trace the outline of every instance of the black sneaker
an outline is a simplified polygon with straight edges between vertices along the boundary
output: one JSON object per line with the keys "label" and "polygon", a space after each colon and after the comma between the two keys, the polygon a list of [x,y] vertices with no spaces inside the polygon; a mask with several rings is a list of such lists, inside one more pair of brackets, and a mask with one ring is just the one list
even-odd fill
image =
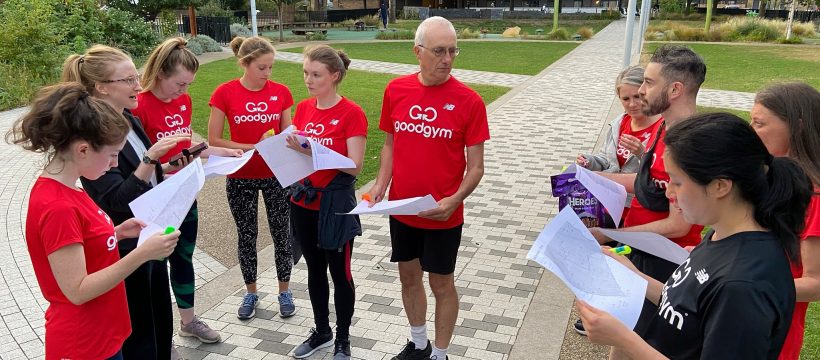
{"label": "black sneaker", "polygon": [[415,345],[412,341],[408,341],[408,342],[404,348],[399,354],[392,358],[392,360],[429,360],[432,352],[432,347],[430,341],[428,340],[426,348],[421,350],[416,349]]}
{"label": "black sneaker", "polygon": [[587,336],[587,333],[585,329],[581,319],[578,319],[573,325],[573,329],[579,334],[583,336]]}
{"label": "black sneaker", "polygon": [[324,334],[318,333],[315,329],[311,329],[309,334],[308,339],[294,349],[293,356],[298,359],[306,358],[314,353],[319,349],[329,347],[333,345],[333,334],[331,333]]}
{"label": "black sneaker", "polygon": [[332,360],[351,360],[351,355],[350,344],[349,340],[343,340],[337,339],[335,342],[334,351],[334,355]]}

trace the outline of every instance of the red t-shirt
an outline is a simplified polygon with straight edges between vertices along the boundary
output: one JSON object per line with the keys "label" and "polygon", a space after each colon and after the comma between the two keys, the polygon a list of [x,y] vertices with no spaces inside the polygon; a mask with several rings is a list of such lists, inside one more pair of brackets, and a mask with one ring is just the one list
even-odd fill
{"label": "red t-shirt", "polygon": [[[636,196],[631,203],[631,207],[624,221],[624,227],[630,227],[649,223],[667,218],[669,215],[669,211],[654,211],[644,208],[639,202]],[[665,128],[660,134],[653,155],[652,163],[650,169],[650,177],[660,189],[666,189],[670,180],[668,173],[666,173],[662,155],[665,149],[665,142],[663,141],[665,134]],[[699,225],[693,224],[688,233],[682,237],[669,239],[683,247],[690,246],[694,246],[700,243],[703,226]]]}
{"label": "red t-shirt", "polygon": [[[642,141],[645,148],[648,148],[650,139],[656,134],[658,128],[663,122],[659,120],[643,130],[633,130],[631,122],[633,121],[629,114],[625,114],[621,122],[619,132],[619,136],[626,134],[634,136]],[[631,155],[631,152],[622,146],[619,140],[616,151],[616,157],[620,167],[623,167],[626,162]]]}
{"label": "red t-shirt", "polygon": [[[296,112],[293,119],[293,125],[299,130],[307,132],[309,137],[342,155],[348,156],[346,139],[358,136],[366,137],[368,128],[366,116],[361,107],[344,97],[334,106],[328,109],[318,109],[316,105],[317,99],[312,97],[299,103],[296,108]],[[317,171],[307,177],[311,181],[313,187],[322,188],[328,185],[338,173],[338,170],[331,169]],[[317,198],[309,204],[305,204],[304,199],[298,202],[291,199],[294,203],[311,210],[319,210],[322,193],[317,193]]]}
{"label": "red t-shirt", "polygon": [[[167,136],[180,135],[191,135],[192,102],[191,98],[188,94],[184,94],[168,102],[164,102],[160,100],[150,91],[145,91],[137,95],[138,107],[131,110],[132,114],[139,118],[147,135],[153,144]],[[159,159],[163,163],[167,162],[171,157],[180,153],[184,149],[191,147],[191,140],[181,141],[173,148]]]}
{"label": "red t-shirt", "polygon": [[[451,76],[445,83],[435,86],[422,86],[417,73],[393,79],[385,89],[379,128],[393,136],[392,182],[388,198],[397,200],[430,194],[437,200],[453,195],[458,189],[463,179],[466,167],[465,147],[477,145],[489,139],[489,131],[485,105],[477,93]],[[438,221],[412,216],[394,216],[398,221],[417,228],[434,229],[449,229],[463,223],[463,204],[445,221]]]}
{"label": "red t-shirt", "polygon": [[[261,90],[255,91],[248,90],[240,83],[239,79],[235,79],[219,86],[212,95],[209,104],[226,114],[226,120],[229,124],[230,140],[241,143],[250,144],[255,144],[259,142],[263,134],[269,130],[274,130],[275,135],[281,131],[280,121],[282,112],[289,109],[293,104],[292,94],[286,86],[269,80]],[[272,172],[257,151],[244,167],[233,174],[227,176],[233,178],[269,178],[273,176]]]}
{"label": "red t-shirt", "polygon": [[120,258],[113,224],[109,218],[84,191],[72,189],[52,179],[39,177],[31,190],[26,223],[26,240],[34,271],[43,296],[50,304],[45,314],[46,359],[104,359],[112,356],[121,349],[124,340],[132,333],[124,284],[122,281],[109,291],[81,305],[73,305],[61,291],[53,274],[48,258],[50,254],[67,245],[79,244],[83,246],[87,272],[91,274],[116,263]]}
{"label": "red t-shirt", "polygon": [[[778,359],[783,360],[791,359],[798,360],[803,343],[803,339],[805,328],[805,320],[808,304],[807,302],[797,302],[795,308],[789,331]],[[807,210],[805,230],[801,236],[802,241],[811,237],[820,237],[820,195],[812,195],[811,201]],[[802,277],[802,265],[792,265],[792,274],[795,279]],[[820,189],[815,189],[816,194]]]}

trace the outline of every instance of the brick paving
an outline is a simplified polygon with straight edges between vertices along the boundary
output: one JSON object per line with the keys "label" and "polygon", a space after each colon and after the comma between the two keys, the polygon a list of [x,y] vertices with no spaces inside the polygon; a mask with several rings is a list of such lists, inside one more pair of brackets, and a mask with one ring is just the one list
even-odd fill
{"label": "brick paving", "polygon": [[[542,343],[562,343],[571,298],[555,278],[525,258],[530,245],[544,225],[556,212],[556,205],[549,194],[548,176],[557,172],[578,153],[590,151],[607,119],[613,99],[612,88],[622,57],[624,21],[615,22],[536,76],[454,70],[455,76],[465,82],[510,86],[511,92],[488,107],[492,139],[486,145],[485,178],[466,204],[464,234],[455,274],[460,297],[461,310],[449,354],[451,359],[507,360],[524,338],[536,335],[520,333],[538,288],[546,288],[549,302],[562,310],[556,327]],[[180,353],[187,359],[290,359],[289,352],[302,341],[312,325],[304,264],[296,264],[291,283],[300,312],[286,320],[277,316],[275,269],[260,267],[260,303],[256,318],[240,322],[235,314],[245,288],[227,280],[232,271],[204,251],[197,250],[194,257],[198,287],[229,288],[228,293],[212,302],[212,306],[198,308],[202,318],[222,333],[222,343],[204,344],[189,338],[174,337]],[[42,359],[43,351],[45,302],[34,277],[23,236],[28,192],[42,164],[42,158],[0,141],[0,210],[0,359]],[[351,331],[354,359],[389,359],[403,347],[409,332],[401,301],[397,267],[389,262],[390,244],[386,217],[363,217],[364,236],[356,240],[352,265],[357,291],[356,311]],[[738,93],[721,100],[725,92],[707,91],[701,99],[704,105],[748,109],[750,94]],[[400,74],[412,73],[417,66],[357,60],[352,65],[354,69]],[[0,112],[0,132],[5,133],[25,109]],[[434,299],[428,290],[428,331],[432,339]],[[302,55],[279,52],[279,59],[299,62]],[[327,350],[315,353],[310,359],[331,359],[331,353]],[[540,352],[539,358],[558,359],[558,351]],[[225,53],[210,56],[214,61],[231,55]],[[229,215],[225,214],[226,227],[234,226]]]}

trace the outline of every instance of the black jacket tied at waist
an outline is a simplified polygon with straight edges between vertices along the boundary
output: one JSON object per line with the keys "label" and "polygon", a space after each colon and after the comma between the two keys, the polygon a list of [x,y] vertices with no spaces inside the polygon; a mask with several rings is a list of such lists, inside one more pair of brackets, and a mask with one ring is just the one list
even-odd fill
{"label": "black jacket tied at waist", "polygon": [[319,192],[323,193],[320,203],[318,226],[318,247],[326,250],[337,250],[341,251],[346,243],[354,237],[362,234],[361,222],[358,215],[337,215],[337,213],[346,213],[350,211],[357,205],[354,185],[357,179],[349,174],[340,171],[325,188],[314,188],[309,179],[291,185],[290,194],[296,202],[305,199],[305,205],[315,201]]}

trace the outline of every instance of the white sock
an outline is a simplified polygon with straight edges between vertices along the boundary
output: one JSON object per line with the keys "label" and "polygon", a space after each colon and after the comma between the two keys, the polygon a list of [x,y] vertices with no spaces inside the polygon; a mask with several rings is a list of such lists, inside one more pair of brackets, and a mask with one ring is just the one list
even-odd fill
{"label": "white sock", "polygon": [[447,357],[447,348],[443,349],[438,349],[434,344],[432,347],[432,352],[430,358],[430,359],[435,360],[445,360]]}
{"label": "white sock", "polygon": [[426,349],[428,340],[427,335],[426,328],[426,324],[419,326],[411,326],[411,340],[415,345],[416,349],[422,350]]}

